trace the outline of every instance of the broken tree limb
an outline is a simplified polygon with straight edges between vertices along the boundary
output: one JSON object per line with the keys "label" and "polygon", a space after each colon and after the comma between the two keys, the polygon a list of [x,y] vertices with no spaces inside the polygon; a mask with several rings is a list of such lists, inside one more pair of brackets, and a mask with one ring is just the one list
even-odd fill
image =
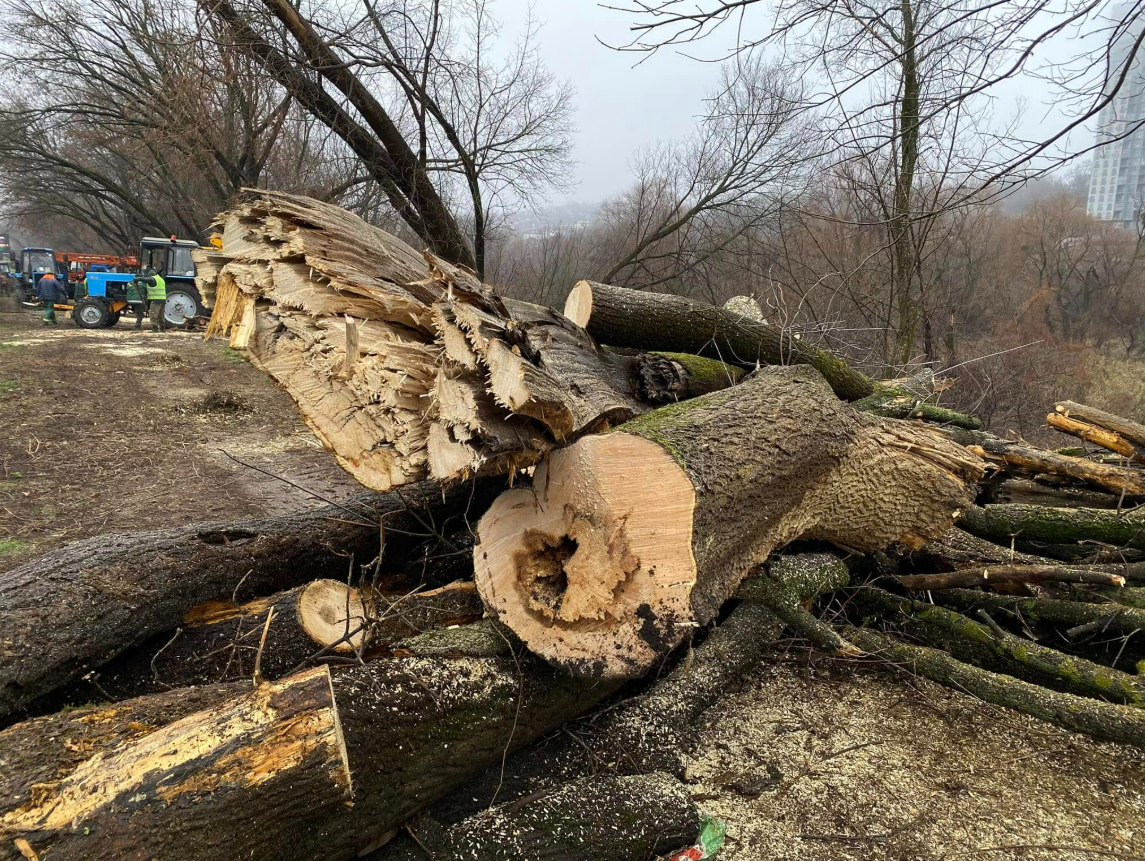
{"label": "broken tree limb", "polygon": [[655,411],[604,435],[590,436],[555,452],[537,469],[532,486],[503,493],[479,523],[474,579],[488,608],[536,653],[577,673],[608,678],[639,676],[692,629],[713,619],[749,571],[777,547],[800,537],[823,539],[849,549],[876,550],[898,541],[915,547],[948,531],[957,513],[968,504],[981,469],[979,460],[924,425],[876,419],[838,402],[816,370],[797,366],[762,369],[739,386]]}
{"label": "broken tree limb", "polygon": [[982,429],[981,420],[974,416],[929,404],[908,391],[895,388],[882,388],[870,395],[854,402],[855,408],[888,418],[907,419],[915,419],[977,431]]}
{"label": "broken tree limb", "polygon": [[1145,450],[1145,425],[1096,408],[1070,401],[1063,401],[1055,404],[1055,412],[1061,416],[1081,421],[1113,433],[1130,443],[1140,452]]}
{"label": "broken tree limb", "polygon": [[[0,811],[0,860],[18,859],[14,839],[26,840],[41,856],[55,861],[208,857],[217,861],[262,858],[348,859],[504,754],[585,711],[617,689],[613,684],[571,679],[528,655],[491,658],[388,658],[345,669],[317,668],[264,684],[245,694],[163,724],[136,721],[132,737],[95,738],[79,753],[69,748],[69,733],[57,730],[69,713],[38,719],[39,762],[32,775],[9,772],[1,775],[9,802]],[[129,721],[142,702],[136,698],[113,707],[117,721]],[[267,805],[282,814],[271,829],[263,826]],[[0,752],[6,749],[15,727],[0,735]],[[54,775],[48,783],[37,783],[44,772]]]}
{"label": "broken tree limb", "polygon": [[830,554],[803,554],[792,556],[777,556],[757,575],[744,580],[736,595],[742,599],[760,602],[779,617],[795,634],[804,638],[820,649],[836,654],[857,655],[860,651],[840,637],[835,630],[812,615],[805,605],[823,594],[843,589],[850,582],[850,573],[845,563]]}
{"label": "broken tree limb", "polygon": [[[945,573],[899,576],[898,581],[909,591],[921,591],[996,585],[1025,584],[1051,582],[1081,583],[1123,587],[1127,578],[1116,571],[1123,571],[1129,566],[1109,566],[1110,570],[1045,564],[1039,565],[1003,564],[976,568],[967,568]],[[1139,566],[1140,576],[1145,579],[1145,566]]]}
{"label": "broken tree limb", "polygon": [[1070,478],[1113,494],[1123,494],[1128,497],[1139,497],[1145,495],[1145,474],[1127,467],[1120,467],[1098,463],[1083,458],[1069,457],[1020,444],[996,439],[984,442],[972,449],[980,456],[1011,469],[1016,469],[1036,474],[1051,474]]}
{"label": "broken tree limb", "polygon": [[961,660],[1038,683],[1050,683],[1077,695],[1112,700],[1138,707],[1145,705],[1145,680],[1039,644],[1016,636],[996,626],[992,628],[949,609],[932,604],[901,598],[876,587],[866,587],[855,591],[854,600],[864,607],[874,608],[905,626],[907,632],[919,635],[930,645],[942,647]]}
{"label": "broken tree limb", "polygon": [[1016,550],[977,536],[959,527],[955,527],[939,538],[910,553],[908,558],[913,568],[948,570],[978,567],[987,564],[1050,564],[1046,558]]}
{"label": "broken tree limb", "polygon": [[1055,543],[1078,541],[1095,541],[1115,546],[1145,550],[1145,506],[1125,510],[1083,509],[1067,509],[1014,504],[1002,505],[973,506],[963,512],[958,525],[973,534],[1008,546],[1014,538]]}
{"label": "broken tree limb", "polygon": [[[437,627],[472,622],[481,617],[482,607],[473,584],[468,582],[423,592],[389,595],[383,593],[367,596],[368,610],[356,588],[348,589],[343,582],[326,579],[237,606],[228,602],[213,602],[193,608],[175,633],[164,633],[122,654],[97,670],[92,684],[82,680],[28,707],[35,713],[100,698],[118,700],[181,687],[212,684],[251,678],[255,656],[261,650],[261,675],[268,680],[278,679],[320,655],[349,655],[367,648],[388,644]],[[264,644],[259,640],[269,611],[274,613]]]}
{"label": "broken tree limb", "polygon": [[869,629],[843,626],[840,633],[873,657],[886,661],[905,672],[917,674],[990,703],[1013,709],[1061,727],[1100,739],[1119,742],[1145,748],[1145,709],[1108,703],[1060,692],[961,662],[945,652],[937,649],[907,644]]}
{"label": "broken tree limb", "polygon": [[750,368],[759,364],[778,365],[806,364],[819,371],[839,397],[849,401],[856,401],[875,393],[875,383],[837,356],[810,344],[783,328],[752,320],[741,314],[672,295],[634,290],[581,280],[570,293],[564,308],[565,316],[586,329],[598,342],[611,346],[697,354]]}
{"label": "broken tree limb", "polygon": [[146,639],[181,626],[187,613],[202,603],[271,594],[322,577],[344,578],[352,556],[365,563],[379,552],[379,523],[386,523],[386,561],[395,561],[434,538],[429,525],[448,530],[455,519],[481,514],[499,488],[499,482],[457,485],[444,490],[433,482],[397,495],[362,494],[342,503],[297,514],[224,523],[195,524],[150,532],[101,536],[69,544],[0,577],[0,717],[29,705],[33,700],[76,679]]}
{"label": "broken tree limb", "polygon": [[968,614],[983,608],[991,613],[1002,612],[1013,615],[1029,623],[1044,623],[1072,627],[1101,621],[1108,622],[1107,631],[1123,634],[1145,631],[1145,610],[1114,604],[1071,601],[1048,598],[1033,598],[999,595],[977,591],[954,589],[935,594],[935,599]]}
{"label": "broken tree limb", "polygon": [[1077,437],[1085,441],[1100,446],[1139,463],[1145,463],[1145,451],[1114,432],[1061,413],[1054,412],[1047,415],[1046,423],[1057,430]]}
{"label": "broken tree limb", "polygon": [[499,805],[446,827],[428,818],[410,823],[410,836],[383,850],[379,861],[425,861],[427,849],[431,857],[443,861],[477,858],[486,861],[519,861],[526,858],[548,861],[638,861],[661,857],[694,843],[701,826],[701,815],[684,784],[664,772],[629,776],[605,774],[582,778],[526,798]]}
{"label": "broken tree limb", "polygon": [[661,353],[653,352],[638,354],[633,365],[638,397],[647,404],[662,405],[696,397],[735,385],[745,374],[743,368],[700,356],[682,353]]}

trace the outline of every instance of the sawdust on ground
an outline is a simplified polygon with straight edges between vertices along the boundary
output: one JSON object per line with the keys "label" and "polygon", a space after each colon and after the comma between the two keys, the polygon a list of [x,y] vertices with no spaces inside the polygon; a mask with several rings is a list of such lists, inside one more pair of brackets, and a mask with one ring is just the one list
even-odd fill
{"label": "sawdust on ground", "polygon": [[768,859],[947,861],[979,859],[990,861],[1080,861],[1145,858],[1145,752],[1090,740],[913,677],[823,660],[811,665],[792,656],[758,666],[739,693],[732,694],[704,713],[701,746],[687,771],[691,790],[703,809],[726,820],[730,831],[721,861]]}

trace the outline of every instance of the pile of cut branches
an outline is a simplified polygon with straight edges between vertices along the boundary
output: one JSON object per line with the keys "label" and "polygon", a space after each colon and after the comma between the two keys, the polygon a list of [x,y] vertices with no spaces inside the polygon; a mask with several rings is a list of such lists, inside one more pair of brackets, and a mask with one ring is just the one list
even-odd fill
{"label": "pile of cut branches", "polygon": [[[718,838],[680,783],[698,717],[786,633],[826,653],[883,660],[989,701],[1100,738],[1144,747],[1145,508],[1145,426],[1077,404],[1061,402],[1047,421],[1082,444],[1054,453],[987,433],[976,419],[941,407],[920,380],[877,383],[830,354],[742,312],[582,281],[562,313],[506,299],[470,275],[325,203],[253,191],[223,219],[223,252],[212,255],[216,302],[211,327],[282,384],[338,461],[374,492],[301,515],[98,538],[66,547],[0,578],[0,808],[0,858],[347,858],[382,847],[404,826],[434,858],[652,858]],[[422,816],[430,803],[491,772],[510,800],[490,814],[439,824]],[[511,753],[608,701],[589,731]],[[382,850],[404,858],[406,842]]]}

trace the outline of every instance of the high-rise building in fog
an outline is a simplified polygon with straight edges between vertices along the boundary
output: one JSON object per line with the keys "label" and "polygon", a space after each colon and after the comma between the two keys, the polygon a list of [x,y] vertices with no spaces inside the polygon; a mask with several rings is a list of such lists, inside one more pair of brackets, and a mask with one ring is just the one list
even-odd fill
{"label": "high-rise building in fog", "polygon": [[[1090,182],[1087,209],[1088,214],[1102,220],[1112,221],[1129,228],[1135,227],[1145,207],[1145,116],[1145,65],[1140,56],[1133,58],[1131,71],[1113,100],[1100,111],[1097,140],[1114,139],[1096,149]],[[1113,47],[1110,55],[1112,76],[1116,77],[1129,57],[1135,35],[1126,31]]]}

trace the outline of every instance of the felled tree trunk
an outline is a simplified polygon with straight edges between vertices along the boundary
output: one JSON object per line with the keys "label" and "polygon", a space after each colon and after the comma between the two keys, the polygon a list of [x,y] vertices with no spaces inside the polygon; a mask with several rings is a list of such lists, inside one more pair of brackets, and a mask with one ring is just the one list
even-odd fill
{"label": "felled tree trunk", "polygon": [[351,556],[365,563],[379,552],[379,523],[386,524],[386,561],[396,563],[418,546],[434,540],[426,528],[431,519],[440,528],[448,528],[453,519],[466,514],[476,519],[496,491],[496,484],[459,485],[444,490],[434,483],[399,495],[363,494],[338,505],[292,515],[224,523],[196,524],[151,532],[114,534],[75,542],[0,576],[0,637],[14,645],[0,649],[0,717],[20,709],[153,636],[180,628],[187,613],[202,603],[271,594],[323,577],[345,578]]}
{"label": "felled tree trunk", "polygon": [[851,401],[867,397],[875,391],[875,384],[867,377],[849,366],[841,359],[794,336],[782,328],[755,321],[741,314],[672,295],[633,290],[581,280],[573,289],[566,301],[564,315],[586,329],[599,342],[610,346],[698,354],[741,366],[803,364],[810,365],[820,372],[840,398]]}
{"label": "felled tree trunk", "polygon": [[[587,709],[614,690],[614,685],[574,680],[527,656],[483,659],[392,658],[334,672],[325,667],[305,671],[168,722],[154,719],[154,697],[127,701],[105,712],[123,730],[87,736],[80,748],[73,745],[68,712],[36,720],[34,733],[18,726],[0,734],[0,752],[10,750],[9,739],[36,739],[36,756],[21,755],[26,765],[0,773],[0,860],[19,860],[18,839],[44,859],[83,861],[210,858],[222,861],[257,858],[349,859],[490,762]],[[274,811],[273,827],[267,826],[267,810]],[[177,699],[181,691],[156,696]]]}
{"label": "felled tree trunk", "polygon": [[678,353],[644,353],[637,356],[633,366],[633,372],[636,378],[637,394],[647,404],[660,405],[686,400],[735,385],[745,375],[742,368],[712,359],[690,354]]}
{"label": "felled tree trunk", "polygon": [[217,601],[194,608],[175,632],[161,634],[99,668],[90,682],[81,682],[34,704],[29,710],[39,713],[63,706],[107,697],[115,701],[181,687],[212,684],[252,678],[257,658],[261,677],[272,681],[298,669],[309,659],[322,655],[349,655],[367,648],[385,645],[420,632],[447,625],[473,622],[482,615],[481,602],[472,583],[461,583],[420,593],[370,596],[369,621],[359,592],[338,581],[325,579],[238,606]]}
{"label": "felled tree trunk", "polygon": [[532,488],[512,490],[500,496],[479,524],[474,576],[486,605],[535,652],[579,674],[608,678],[639,676],[697,625],[711,621],[748,572],[778,546],[800,537],[824,539],[853,550],[878,550],[897,540],[913,547],[948,531],[957,513],[971,502],[981,462],[941,435],[921,425],[875,419],[839,403],[814,369],[765,368],[738,387],[658,410],[605,435],[590,436],[555,452],[536,472]]}
{"label": "felled tree trunk", "polygon": [[549,861],[646,861],[692,845],[701,829],[701,815],[684,785],[663,772],[624,777],[611,774],[582,778],[536,796],[498,806],[447,827],[428,819],[411,823],[409,832],[417,837],[402,840],[382,853],[379,861],[425,861],[427,849],[437,861],[480,858],[484,861],[520,861],[527,858]]}

